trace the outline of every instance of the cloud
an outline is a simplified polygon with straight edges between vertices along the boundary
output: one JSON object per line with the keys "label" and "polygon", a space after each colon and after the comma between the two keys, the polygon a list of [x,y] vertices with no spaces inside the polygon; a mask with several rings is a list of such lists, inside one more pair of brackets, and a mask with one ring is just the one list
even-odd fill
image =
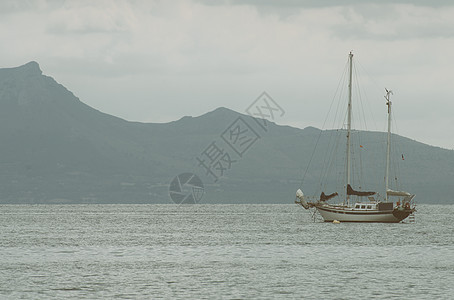
{"label": "cloud", "polygon": [[222,0],[218,1],[202,0],[198,0],[198,2],[208,5],[249,5],[259,7],[274,7],[279,9],[288,7],[293,8],[310,8],[348,6],[371,4],[409,4],[417,6],[434,7],[453,6],[454,4],[449,0],[434,1],[416,0],[377,0],[373,1],[355,0],[340,1],[336,0],[326,0],[322,1],[318,0],[263,0],[259,1],[251,0]]}
{"label": "cloud", "polygon": [[452,17],[454,10],[454,6],[442,8],[425,7],[409,5],[378,5],[360,5],[353,7],[340,8],[339,13],[345,17],[344,21],[332,28],[336,35],[359,40],[398,40],[423,39],[450,38],[454,37],[454,21]]}

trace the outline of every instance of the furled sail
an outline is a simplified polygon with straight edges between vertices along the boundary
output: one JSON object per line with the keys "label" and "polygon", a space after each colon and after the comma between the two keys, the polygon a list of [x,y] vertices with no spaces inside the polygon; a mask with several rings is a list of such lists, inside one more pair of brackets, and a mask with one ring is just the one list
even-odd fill
{"label": "furled sail", "polygon": [[366,192],[352,190],[354,189],[352,188],[349,183],[347,186],[347,195],[365,196],[371,196],[375,194],[377,193],[375,192],[366,191]]}
{"label": "furled sail", "polygon": [[320,196],[320,201],[326,201],[338,195],[338,193],[337,192],[327,195],[326,196],[324,192],[322,192]]}
{"label": "furled sail", "polygon": [[411,194],[407,192],[403,191],[396,191],[389,189],[387,191],[387,195],[390,196],[407,196],[405,197],[411,196]]}

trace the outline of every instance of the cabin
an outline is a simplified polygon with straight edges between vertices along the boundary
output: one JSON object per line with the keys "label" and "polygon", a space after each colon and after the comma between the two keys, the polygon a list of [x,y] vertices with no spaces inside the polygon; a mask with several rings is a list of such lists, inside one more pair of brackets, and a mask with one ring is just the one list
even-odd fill
{"label": "cabin", "polygon": [[355,203],[354,210],[377,210],[377,204],[375,203]]}
{"label": "cabin", "polygon": [[393,202],[383,202],[373,203],[369,202],[365,203],[357,202],[355,205],[353,209],[356,210],[362,210],[366,211],[371,210],[377,210],[382,211],[389,210],[393,210]]}

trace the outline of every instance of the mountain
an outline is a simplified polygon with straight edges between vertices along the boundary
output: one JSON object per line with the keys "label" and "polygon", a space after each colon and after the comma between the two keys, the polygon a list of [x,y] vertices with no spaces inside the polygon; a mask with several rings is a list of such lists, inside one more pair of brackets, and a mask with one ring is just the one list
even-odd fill
{"label": "mountain", "polygon": [[[330,142],[345,133],[341,131],[326,131],[321,134],[320,130],[311,127],[300,129],[268,123],[265,129],[250,117],[222,107],[198,117],[184,117],[179,120],[165,124],[129,122],[93,109],[85,104],[52,78],[44,75],[35,61],[19,67],[0,69],[0,136],[2,143],[0,147],[0,203],[171,203],[169,196],[169,185],[173,178],[181,173],[190,172],[197,174],[203,182],[206,191],[201,203],[291,203],[304,175],[305,181],[303,187],[306,194],[318,193],[320,173],[324,160],[323,151],[313,151],[316,144],[318,149],[327,149]],[[393,140],[406,156],[399,170],[408,190],[415,193],[421,203],[453,203],[454,151],[433,147],[399,136],[394,136]],[[382,189],[384,166],[383,145],[376,143],[385,136],[379,132],[358,132],[362,137],[362,159],[359,163],[371,174],[365,182],[363,188]],[[203,167],[202,160],[206,161],[215,149],[222,151],[224,168],[222,177],[217,180]],[[249,126],[249,134],[250,147],[237,153],[232,145],[238,125]],[[341,177],[340,173],[327,171],[326,177],[334,183]],[[221,172],[213,165],[213,171]]]}

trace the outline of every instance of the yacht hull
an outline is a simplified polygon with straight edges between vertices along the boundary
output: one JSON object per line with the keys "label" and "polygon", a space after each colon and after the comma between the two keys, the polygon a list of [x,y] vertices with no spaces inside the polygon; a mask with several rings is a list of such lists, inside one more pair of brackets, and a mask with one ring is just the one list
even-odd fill
{"label": "yacht hull", "polygon": [[377,210],[361,211],[346,207],[335,207],[328,205],[317,205],[316,208],[320,214],[323,218],[325,222],[332,222],[335,220],[342,222],[361,222],[384,223],[397,223],[401,221],[407,217],[412,213],[412,209],[404,210],[399,210],[395,209],[391,210]]}

